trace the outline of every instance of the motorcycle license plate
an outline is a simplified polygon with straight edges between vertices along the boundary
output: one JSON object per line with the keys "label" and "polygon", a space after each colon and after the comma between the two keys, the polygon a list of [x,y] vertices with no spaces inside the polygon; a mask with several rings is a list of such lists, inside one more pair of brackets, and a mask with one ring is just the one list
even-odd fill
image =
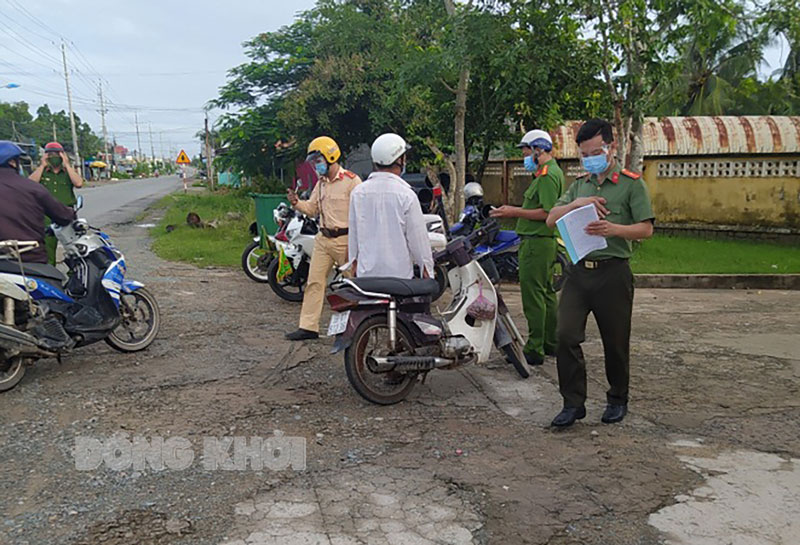
{"label": "motorcycle license plate", "polygon": [[335,336],[344,333],[347,327],[350,311],[346,311],[344,312],[339,312],[332,315],[328,330],[328,336]]}

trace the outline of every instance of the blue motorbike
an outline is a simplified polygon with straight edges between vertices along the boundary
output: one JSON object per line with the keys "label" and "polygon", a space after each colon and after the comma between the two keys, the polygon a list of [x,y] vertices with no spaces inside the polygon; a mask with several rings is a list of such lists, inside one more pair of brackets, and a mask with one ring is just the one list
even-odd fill
{"label": "blue motorbike", "polygon": [[[0,297],[2,301],[2,322],[0,326],[0,391],[10,390],[21,380],[27,366],[37,359],[61,356],[75,348],[103,340],[112,347],[122,352],[135,352],[147,348],[157,336],[160,325],[160,312],[154,296],[139,282],[125,278],[126,270],[125,257],[106,234],[92,227],[83,219],[78,219],[65,226],[52,225],[50,229],[64,248],[65,262],[70,272],[67,277],[56,267],[45,264],[22,262],[21,255],[37,246],[38,242],[0,241]],[[79,196],[79,209],[83,200]]]}
{"label": "blue motorbike", "polygon": [[[489,244],[483,244],[476,247],[474,253],[482,264],[491,261],[502,280],[515,282],[519,280],[519,262],[518,251],[522,241],[519,235],[513,230],[500,230]],[[457,223],[450,228],[451,237],[467,236],[478,228],[489,216],[490,206],[484,204],[480,198],[472,197],[468,201]],[[560,291],[568,271],[569,260],[565,253],[563,242],[559,237],[553,281],[553,287],[555,291]]]}

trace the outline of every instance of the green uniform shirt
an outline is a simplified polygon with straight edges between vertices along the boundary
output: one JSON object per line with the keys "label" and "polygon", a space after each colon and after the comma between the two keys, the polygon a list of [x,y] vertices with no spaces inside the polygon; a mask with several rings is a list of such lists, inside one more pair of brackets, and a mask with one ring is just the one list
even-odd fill
{"label": "green uniform shirt", "polygon": [[[597,175],[588,175],[575,180],[557,204],[559,206],[568,204],[578,198],[598,196],[606,199],[605,207],[610,213],[605,219],[612,223],[627,225],[655,219],[646,185],[640,174],[629,172],[616,165],[604,180],[598,181]],[[585,259],[592,260],[600,260],[615,257],[628,259],[632,253],[631,241],[616,237],[607,237],[608,248],[590,253]]]}
{"label": "green uniform shirt", "polygon": [[59,172],[54,172],[50,166],[46,166],[42,173],[40,182],[58,201],[67,206],[73,206],[77,201],[75,196],[72,181],[63,166]]}
{"label": "green uniform shirt", "polygon": [[[536,173],[531,184],[525,193],[522,208],[528,210],[543,209],[548,212],[556,203],[563,193],[565,184],[564,174],[554,158],[542,165]],[[516,229],[517,234],[529,236],[540,236],[553,237],[555,230],[548,228],[544,220],[536,221],[523,218],[518,218]]]}

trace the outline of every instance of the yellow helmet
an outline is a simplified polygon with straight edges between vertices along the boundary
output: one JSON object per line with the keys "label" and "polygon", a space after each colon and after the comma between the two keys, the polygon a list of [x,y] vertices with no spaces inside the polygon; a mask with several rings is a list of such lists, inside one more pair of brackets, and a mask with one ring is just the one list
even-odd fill
{"label": "yellow helmet", "polygon": [[335,163],[341,156],[341,152],[337,143],[331,138],[327,136],[320,136],[311,141],[308,147],[308,155],[315,153],[319,153],[330,163]]}

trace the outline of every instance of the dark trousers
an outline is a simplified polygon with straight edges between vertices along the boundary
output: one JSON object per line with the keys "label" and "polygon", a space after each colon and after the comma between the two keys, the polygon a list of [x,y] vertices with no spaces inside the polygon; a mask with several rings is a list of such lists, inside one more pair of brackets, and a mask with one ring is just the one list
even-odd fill
{"label": "dark trousers", "polygon": [[588,314],[592,312],[598,325],[604,348],[606,376],[610,387],[606,394],[608,403],[618,405],[628,404],[631,317],[634,292],[633,276],[627,260],[615,259],[602,263],[598,269],[586,269],[581,263],[571,269],[562,291],[558,312],[558,338],[557,363],[560,391],[566,407],[583,407],[587,394],[586,366],[581,344],[585,339],[585,332]]}

